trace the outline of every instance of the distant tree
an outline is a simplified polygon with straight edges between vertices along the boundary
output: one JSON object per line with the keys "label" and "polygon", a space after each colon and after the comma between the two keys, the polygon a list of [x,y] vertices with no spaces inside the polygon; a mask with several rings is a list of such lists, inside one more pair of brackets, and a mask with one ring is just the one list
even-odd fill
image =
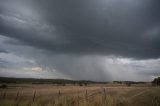
{"label": "distant tree", "polygon": [[125,84],[129,87],[132,85],[130,84],[132,83],[128,82]]}
{"label": "distant tree", "polygon": [[74,87],[76,84],[75,80],[73,83]]}
{"label": "distant tree", "polygon": [[160,86],[160,77],[156,78],[152,81],[152,85]]}
{"label": "distant tree", "polygon": [[83,86],[83,83],[81,82],[79,82],[79,86]]}
{"label": "distant tree", "polygon": [[85,82],[84,85],[87,86],[87,82]]}

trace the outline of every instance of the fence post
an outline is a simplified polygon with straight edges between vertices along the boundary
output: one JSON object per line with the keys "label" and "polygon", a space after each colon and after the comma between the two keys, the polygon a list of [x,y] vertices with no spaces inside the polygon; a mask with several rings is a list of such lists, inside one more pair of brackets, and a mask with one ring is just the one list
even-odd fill
{"label": "fence post", "polygon": [[36,91],[36,89],[33,96],[33,103],[35,101]]}
{"label": "fence post", "polygon": [[85,95],[85,100],[88,101],[88,93],[86,88]]}
{"label": "fence post", "polygon": [[16,100],[18,100],[19,92],[18,90],[16,97]]}
{"label": "fence post", "polygon": [[79,94],[78,96],[78,106],[79,106]]}
{"label": "fence post", "polygon": [[58,92],[58,96],[62,95],[61,94],[60,89]]}
{"label": "fence post", "polygon": [[104,88],[102,88],[102,104],[105,105],[106,103],[106,89]]}
{"label": "fence post", "polygon": [[3,99],[5,99],[6,95],[6,90],[3,95]]}

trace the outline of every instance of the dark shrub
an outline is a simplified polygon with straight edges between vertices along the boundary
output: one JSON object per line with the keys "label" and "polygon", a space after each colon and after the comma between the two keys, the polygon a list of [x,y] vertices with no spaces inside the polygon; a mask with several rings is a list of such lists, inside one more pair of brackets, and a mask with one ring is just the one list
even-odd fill
{"label": "dark shrub", "polygon": [[9,86],[5,84],[2,84],[0,87],[1,88],[5,89],[6,88]]}
{"label": "dark shrub", "polygon": [[156,78],[152,81],[152,85],[156,85],[159,86],[160,84],[160,77],[157,78]]}

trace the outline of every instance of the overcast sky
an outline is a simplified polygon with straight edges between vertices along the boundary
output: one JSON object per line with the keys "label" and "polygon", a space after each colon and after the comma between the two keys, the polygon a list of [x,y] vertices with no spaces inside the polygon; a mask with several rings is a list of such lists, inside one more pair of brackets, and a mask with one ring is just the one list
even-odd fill
{"label": "overcast sky", "polygon": [[0,77],[10,77],[53,78],[63,78],[79,80],[111,81],[116,80],[150,81],[155,77],[160,76],[160,0],[0,0]]}

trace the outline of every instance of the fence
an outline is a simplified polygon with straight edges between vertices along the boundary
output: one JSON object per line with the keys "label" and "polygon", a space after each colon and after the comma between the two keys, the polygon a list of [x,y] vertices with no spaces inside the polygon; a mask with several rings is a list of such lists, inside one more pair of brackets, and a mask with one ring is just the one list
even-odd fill
{"label": "fence", "polygon": [[[106,102],[106,89],[104,88],[102,88],[97,90],[91,91],[89,90],[88,92],[87,88],[84,92],[83,94],[83,92],[79,92],[79,94],[75,93],[74,94],[77,95],[78,95],[78,100],[77,102],[78,104],[91,101],[92,99],[93,98],[98,95],[101,96],[102,104],[105,104]],[[73,95],[72,93],[68,94],[62,93],[60,89],[59,91],[58,89],[57,94],[51,96],[59,97],[58,98],[63,96],[67,96],[71,95],[71,96]],[[19,99],[23,98],[21,96],[23,95],[22,92],[18,91],[17,92],[14,96],[15,97],[14,100],[19,101]],[[35,102],[38,94],[39,93],[35,90],[31,96],[30,97],[32,102]],[[8,93],[5,91],[6,92],[2,92],[1,95],[1,99],[8,99],[7,96],[8,95],[10,94]]]}
{"label": "fence", "polygon": [[[99,88],[101,89],[91,90],[87,90],[89,89],[84,90],[83,88],[83,92],[72,93],[68,92],[70,93],[65,93],[61,90],[57,90],[56,94],[52,95],[51,94],[52,99],[56,99],[54,97],[58,98],[58,99],[64,96],[67,97],[72,96],[76,96],[77,98],[75,102],[77,102],[74,104],[78,104],[75,106],[79,106],[79,104],[84,103],[90,103],[93,99],[94,97],[98,96],[100,97],[99,101],[100,100],[102,104],[102,106],[108,104],[106,103],[110,101],[107,101],[107,95],[108,97],[109,98],[108,94],[109,95],[110,95],[109,93],[109,89],[107,92],[106,88]],[[129,97],[123,99],[119,98],[123,101],[121,102],[125,101],[129,101],[135,98],[144,94],[149,91],[151,91],[151,89],[145,89],[143,90],[139,91],[141,92],[136,93],[133,95]],[[18,105],[18,103],[24,95],[23,95],[22,91],[16,91],[18,92],[14,92],[14,96],[12,95],[12,99],[16,100]],[[28,97],[30,97],[31,103],[32,103],[36,102],[39,98],[38,94],[41,93],[36,91],[32,91],[32,94]],[[11,96],[10,92],[4,91],[0,93],[0,99],[7,99]],[[159,106],[160,104],[160,97],[158,94],[156,97],[156,94],[152,100],[152,104],[156,105],[154,106]],[[47,96],[49,95],[47,94],[46,94]],[[26,99],[27,101],[27,98]]]}
{"label": "fence", "polygon": [[91,100],[93,100],[91,99],[98,95],[101,95],[102,99],[102,104],[106,104],[106,89],[104,88],[99,89],[101,90],[95,91],[89,94],[87,90],[85,92],[85,96],[83,97],[79,97],[78,102],[78,103],[83,102],[87,102]]}

